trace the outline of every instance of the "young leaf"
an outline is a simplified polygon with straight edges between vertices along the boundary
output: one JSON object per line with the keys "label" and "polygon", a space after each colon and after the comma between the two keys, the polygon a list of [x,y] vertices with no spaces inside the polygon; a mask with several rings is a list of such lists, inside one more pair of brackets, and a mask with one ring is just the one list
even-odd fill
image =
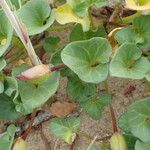
{"label": "young leaf", "polygon": [[[0,57],[3,55],[9,46],[11,42],[13,33],[13,29],[6,17],[2,10],[0,10]],[[1,65],[1,61],[0,63]]]}
{"label": "young leaf", "polygon": [[6,65],[6,61],[2,58],[0,58],[0,72]]}
{"label": "young leaf", "polygon": [[150,97],[146,97],[148,98],[145,98],[135,102],[130,106],[129,107],[127,113],[127,118],[129,127],[133,135],[137,137],[143,141],[146,142],[150,141],[150,111],[149,107],[150,105]]}
{"label": "young leaf", "polygon": [[107,5],[108,1],[106,0],[75,0],[77,1],[71,0],[67,0],[67,2],[72,8],[75,13],[80,17],[85,17],[88,13],[88,11],[89,7],[94,5],[99,8]]}
{"label": "young leaf", "polygon": [[71,23],[73,22],[80,23],[82,26],[84,31],[88,31],[90,27],[90,21],[88,16],[86,16],[83,18],[77,16],[73,11],[70,5],[66,4],[60,6],[56,9],[55,13],[56,21],[60,23],[61,24]]}
{"label": "young leaf", "polygon": [[58,72],[53,72],[51,76],[40,84],[38,85],[37,86],[23,81],[20,81],[18,82],[19,86],[19,91],[21,98],[22,101],[24,105],[25,109],[25,110],[27,113],[31,113],[35,108],[39,107],[45,103],[56,91],[58,87],[59,83],[59,79],[60,73]]}
{"label": "young leaf", "polygon": [[56,36],[57,37],[51,37],[53,36],[46,38],[44,42],[44,48],[46,52],[53,53],[57,50],[58,46],[59,41],[60,43],[60,38]]}
{"label": "young leaf", "polygon": [[54,21],[54,13],[49,6],[48,1],[42,0],[30,0],[17,11],[18,16],[19,16],[22,21],[26,26],[28,30],[29,35],[39,34],[40,33],[47,29]]}
{"label": "young leaf", "polygon": [[127,78],[136,79],[141,79],[145,77],[145,73],[148,72],[150,63],[149,62],[147,58],[140,56],[142,55],[142,51],[134,44],[128,43],[124,43],[126,44],[121,45],[116,51],[115,55],[111,62],[110,67],[110,72],[112,76]]}
{"label": "young leaf", "polygon": [[10,125],[7,129],[7,133],[5,134],[1,137],[0,138],[0,150],[11,150],[11,149],[13,142],[16,130],[16,127],[14,125]]}
{"label": "young leaf", "polygon": [[111,99],[109,95],[105,94],[103,94],[99,96],[95,98],[95,97],[88,100],[82,103],[81,104],[81,105],[83,109],[91,118],[95,120],[99,120],[101,117],[103,111],[106,106],[110,104]]}
{"label": "young leaf", "polygon": [[64,117],[66,118],[62,117],[64,118],[55,118],[51,120],[50,127],[51,131],[56,135],[56,137],[60,138],[64,140],[68,143],[70,144],[74,141],[72,141],[74,137],[76,134],[78,127],[79,129],[80,124],[80,120],[79,118],[71,117]]}
{"label": "young leaf", "polygon": [[71,99],[80,103],[81,102],[88,99],[89,96],[93,95],[96,91],[96,85],[90,83],[86,83],[82,81],[76,76],[74,76],[76,75],[72,76],[68,78],[69,80],[67,84],[67,91],[68,95]]}
{"label": "young leaf", "polygon": [[81,25],[79,24],[77,24],[73,29],[71,33],[70,34],[70,41],[76,41],[87,40],[94,37],[104,37],[104,39],[107,35],[106,31],[105,31],[104,27],[98,27],[98,28],[94,30],[90,30],[86,32],[84,32]]}
{"label": "young leaf", "polygon": [[109,58],[111,54],[111,47],[107,40],[103,38],[97,37],[96,37],[89,40],[72,42],[73,43],[68,44],[63,50],[61,54],[62,61],[63,61],[65,65],[66,65],[79,76],[80,79],[86,82],[93,83],[98,83],[103,81],[107,78],[108,74],[108,66]]}
{"label": "young leaf", "polygon": [[1,119],[14,120],[18,118],[20,115],[21,117],[21,113],[17,112],[16,110],[16,106],[13,101],[13,99],[5,94],[0,94],[0,117]]}
{"label": "young leaf", "polygon": [[141,141],[137,140],[136,144],[135,145],[135,150],[150,150],[150,142],[145,142],[145,143]]}
{"label": "young leaf", "polygon": [[126,0],[126,4],[128,8],[135,10],[145,10],[150,9],[150,1],[148,0]]}

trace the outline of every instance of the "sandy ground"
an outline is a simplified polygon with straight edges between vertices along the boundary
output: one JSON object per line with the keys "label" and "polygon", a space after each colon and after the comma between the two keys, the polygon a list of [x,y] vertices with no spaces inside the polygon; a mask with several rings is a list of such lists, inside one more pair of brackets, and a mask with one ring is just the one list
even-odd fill
{"label": "sandy ground", "polygon": [[[149,95],[148,87],[144,80],[133,80],[125,79],[110,77],[108,81],[109,88],[112,94],[112,104],[115,109],[115,113],[117,118],[125,111],[128,105],[129,105],[136,100],[145,97]],[[83,112],[82,112],[80,116],[81,120],[81,125],[80,130],[86,132],[92,136],[105,137],[103,136],[110,135],[112,132],[111,119],[110,115],[109,110],[107,107],[104,112],[100,121],[94,121]],[[48,140],[52,150],[69,150],[69,145],[60,140],[59,140],[51,133],[49,129],[49,125],[50,121],[48,121],[42,124],[43,128],[43,132],[46,137]],[[46,146],[44,145],[46,145],[42,139],[40,133],[40,131],[38,130],[33,129],[31,133],[28,135],[27,140],[28,146],[28,150],[48,150]],[[75,149],[73,150],[86,150],[91,141],[85,138],[80,136],[77,140],[75,145]],[[65,89],[66,85],[66,79],[61,77],[60,86],[58,90],[58,94],[54,96],[59,100],[64,100],[65,98],[66,93]],[[61,43],[65,43],[68,42],[68,37],[69,33],[66,29],[66,31],[56,32],[52,32],[51,35],[60,36],[61,34]],[[134,86],[135,90],[132,94],[128,96],[124,96],[124,92],[130,87],[128,86]],[[0,122],[0,132],[2,132],[4,125],[5,122],[1,121]],[[95,145],[99,150],[100,148],[100,142],[96,142]],[[100,84],[98,88],[98,90],[104,89],[104,85]]]}

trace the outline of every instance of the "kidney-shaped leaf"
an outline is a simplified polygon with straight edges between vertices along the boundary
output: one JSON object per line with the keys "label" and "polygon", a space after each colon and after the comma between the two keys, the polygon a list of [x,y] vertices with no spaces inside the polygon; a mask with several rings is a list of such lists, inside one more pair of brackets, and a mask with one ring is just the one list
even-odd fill
{"label": "kidney-shaped leaf", "polygon": [[19,81],[19,92],[26,111],[28,113],[32,112],[33,110],[34,109],[41,106],[42,105],[55,93],[58,87],[59,83],[59,79],[60,73],[58,72],[53,72],[51,76],[42,83],[37,86],[23,81]]}
{"label": "kidney-shaped leaf", "polygon": [[137,140],[136,144],[135,145],[135,150],[150,150],[150,142],[145,142],[145,143],[141,141]]}
{"label": "kidney-shaped leaf", "polygon": [[103,111],[106,106],[110,104],[110,100],[111,100],[110,96],[106,94],[103,94],[99,96],[95,98],[95,97],[88,100],[83,103],[81,103],[81,105],[83,109],[91,118],[95,120],[99,120],[101,117]]}
{"label": "kidney-shaped leaf", "polygon": [[32,35],[40,33],[47,29],[54,21],[54,13],[49,6],[48,1],[44,0],[30,0],[17,11],[18,16],[19,16],[22,21],[26,26],[30,36],[31,35]]}
{"label": "kidney-shaped leaf", "polygon": [[16,119],[22,114],[16,111],[16,106],[13,101],[13,98],[10,97],[5,94],[0,94],[0,117],[1,119],[5,119],[9,120]]}
{"label": "kidney-shaped leaf", "polygon": [[69,97],[73,100],[79,102],[81,102],[88,99],[89,96],[93,95],[96,91],[96,86],[95,84],[87,83],[86,83],[82,81],[76,76],[72,76],[68,78],[70,79],[69,80],[67,84],[67,92]]}
{"label": "kidney-shaped leaf", "polygon": [[146,142],[150,141],[150,97],[146,98],[145,98],[135,102],[130,106],[129,107],[127,113],[127,119],[129,127],[133,135],[137,137],[143,141]]}
{"label": "kidney-shaped leaf", "polygon": [[103,81],[107,78],[108,72],[108,66],[109,58],[111,54],[111,47],[107,40],[103,38],[97,37],[96,37],[89,40],[72,42],[73,43],[68,44],[63,50],[61,54],[62,61],[73,71],[78,75],[80,79],[86,82],[94,83],[98,83]]}
{"label": "kidney-shaped leaf", "polygon": [[126,0],[126,4],[128,8],[135,10],[145,10],[150,9],[150,1],[148,0]]}
{"label": "kidney-shaped leaf", "polygon": [[88,31],[90,27],[90,20],[88,16],[86,16],[82,18],[76,15],[73,11],[70,5],[66,4],[60,6],[56,9],[55,13],[56,21],[57,21],[61,24],[71,23],[73,22],[80,23],[82,26],[84,31]]}
{"label": "kidney-shaped leaf", "polygon": [[136,79],[140,79],[144,78],[146,72],[148,71],[150,63],[149,62],[147,58],[140,56],[142,55],[142,51],[134,44],[128,43],[121,45],[116,52],[113,59],[112,60],[110,66],[110,71],[112,76],[127,78]]}
{"label": "kidney-shaped leaf", "polygon": [[150,23],[150,15],[143,15],[138,17],[133,20],[133,25],[131,29],[123,29],[117,32],[115,36],[116,40],[120,43],[118,44],[122,44],[126,42],[130,42],[136,44],[138,47],[146,49],[150,48],[150,27],[149,29]]}
{"label": "kidney-shaped leaf", "polygon": [[13,33],[13,29],[6,17],[5,15],[2,11],[1,9],[0,12],[0,56],[2,56],[9,46],[10,45]]}
{"label": "kidney-shaped leaf", "polygon": [[16,130],[16,127],[14,125],[10,125],[7,129],[7,132],[1,137],[0,138],[0,150],[11,150],[11,149],[13,142]]}
{"label": "kidney-shaped leaf", "polygon": [[80,125],[80,120],[79,118],[71,117],[64,117],[62,118],[56,118],[51,120],[50,127],[51,131],[59,138],[63,139],[64,140],[68,143],[70,144],[74,141],[72,141],[74,136],[76,135],[76,132]]}

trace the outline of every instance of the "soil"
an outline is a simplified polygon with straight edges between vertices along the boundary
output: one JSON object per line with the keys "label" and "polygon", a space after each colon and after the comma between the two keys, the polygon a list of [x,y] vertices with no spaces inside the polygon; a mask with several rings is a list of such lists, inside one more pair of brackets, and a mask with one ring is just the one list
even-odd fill
{"label": "soil", "polygon": [[[136,100],[146,97],[150,95],[148,87],[145,81],[146,80],[134,80],[124,79],[120,78],[110,77],[108,81],[109,89],[111,91],[112,97],[112,104],[115,110],[115,114],[117,118],[118,119],[122,113],[123,112],[124,112],[129,105]],[[112,134],[112,129],[111,118],[110,113],[108,108],[106,108],[104,112],[100,121],[94,121],[83,112],[82,111],[80,115],[81,121],[81,125],[80,130],[86,132],[92,136],[94,136],[92,137],[98,136],[98,138],[104,137]],[[58,139],[51,133],[49,129],[49,125],[50,121],[49,121],[42,123],[42,129],[43,133],[48,140],[51,150],[66,150],[70,150],[70,146],[64,142]],[[31,133],[28,136],[26,140],[28,145],[28,150],[50,150],[46,145],[44,140],[42,139],[41,132],[39,129],[32,129]],[[65,100],[66,96],[66,91],[65,89],[67,81],[66,78],[61,78],[60,83],[60,85],[57,94],[55,94],[55,99],[60,100]],[[74,150],[85,150],[88,146],[90,143],[92,141],[84,137],[81,136],[77,138],[75,145]],[[68,29],[63,31],[55,32],[51,32],[50,35],[60,36],[61,38],[61,43],[63,44],[68,42],[68,37],[69,33]],[[125,92],[130,86],[135,87],[135,90],[130,94],[125,95]],[[0,121],[0,132],[2,132],[4,128],[5,121]],[[104,85],[100,84],[97,90],[101,90],[104,89]],[[100,149],[100,142],[95,142],[95,146],[99,149]]]}

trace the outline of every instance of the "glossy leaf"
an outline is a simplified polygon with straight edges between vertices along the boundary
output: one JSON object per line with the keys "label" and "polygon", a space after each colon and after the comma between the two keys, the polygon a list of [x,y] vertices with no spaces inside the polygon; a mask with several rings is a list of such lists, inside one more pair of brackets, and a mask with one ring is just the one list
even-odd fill
{"label": "glossy leaf", "polygon": [[129,107],[127,113],[127,118],[129,127],[133,135],[137,137],[143,141],[146,142],[150,141],[150,111],[149,107],[150,105],[150,98],[148,97],[146,98],[145,98],[135,102],[130,106]]}
{"label": "glossy leaf", "polygon": [[25,109],[26,112],[29,113],[33,111],[34,109],[39,107],[45,103],[56,91],[58,87],[59,83],[59,72],[53,72],[51,76],[40,84],[38,85],[34,85],[23,81],[19,81],[19,91],[21,98],[22,101],[24,105]]}
{"label": "glossy leaf", "polygon": [[94,37],[104,37],[104,39],[107,35],[106,31],[105,31],[104,27],[98,27],[98,28],[94,30],[90,30],[86,32],[84,32],[81,25],[79,24],[77,24],[73,29],[71,33],[70,34],[70,41],[76,41],[87,40]]}
{"label": "glossy leaf", "polygon": [[82,26],[84,31],[88,31],[90,27],[90,21],[88,16],[86,16],[82,18],[76,15],[73,11],[70,5],[66,4],[60,6],[56,9],[55,13],[56,21],[60,23],[61,24],[71,23],[75,22],[76,23],[80,23]]}
{"label": "glossy leaf", "polygon": [[126,4],[128,8],[135,10],[145,10],[150,9],[150,1],[148,0],[126,0]]}
{"label": "glossy leaf", "polygon": [[11,42],[13,33],[13,29],[10,24],[2,10],[0,10],[0,57],[3,55],[9,46]]}
{"label": "glossy leaf", "polygon": [[47,29],[54,21],[54,13],[49,6],[48,1],[42,0],[30,0],[17,11],[18,16],[19,16],[22,21],[26,26],[29,33],[29,35],[39,34],[40,33]]}
{"label": "glossy leaf", "polygon": [[63,50],[61,54],[62,61],[63,61],[65,65],[66,65],[79,76],[80,79],[86,82],[93,83],[98,83],[103,81],[107,78],[108,74],[108,66],[109,58],[111,54],[111,49],[110,45],[106,39],[98,37],[88,40],[72,42],[73,43],[68,44]]}
{"label": "glossy leaf", "polygon": [[95,93],[96,91],[96,85],[90,83],[86,83],[82,81],[76,76],[75,75],[68,78],[69,80],[67,84],[67,91],[68,95],[71,99],[72,100],[79,102],[79,103],[83,101],[88,99],[88,97],[89,97]]}
{"label": "glossy leaf", "polygon": [[0,136],[0,150],[11,150],[11,149],[13,142],[16,130],[16,127],[14,125],[10,125],[7,129],[6,135],[5,133],[1,138]]}
{"label": "glossy leaf", "polygon": [[109,105],[111,101],[111,99],[109,95],[105,94],[100,94],[102,95],[91,98],[88,100],[82,103],[81,104],[81,105],[83,109],[91,118],[95,120],[99,120],[101,117],[103,111],[105,107]]}
{"label": "glossy leaf", "polygon": [[0,114],[0,118],[3,119],[10,120],[14,119],[12,120],[19,118],[17,117],[21,116],[21,113],[17,112],[16,110],[16,106],[13,101],[13,98],[10,97],[5,94],[0,94],[0,111],[1,109]]}
{"label": "glossy leaf", "polygon": [[145,142],[145,143],[141,141],[137,140],[136,144],[135,145],[135,150],[150,150],[150,142]]}
{"label": "glossy leaf", "polygon": [[74,141],[72,141],[74,136],[75,136],[78,128],[79,128],[80,124],[80,120],[79,118],[71,117],[67,117],[63,118],[56,118],[51,120],[50,127],[51,131],[55,134],[55,136],[64,140],[68,143],[70,144]]}
{"label": "glossy leaf", "polygon": [[124,44],[117,49],[113,59],[112,60],[110,66],[110,72],[112,76],[127,78],[136,79],[140,79],[144,78],[145,74],[149,69],[149,64],[150,64],[147,58],[141,56],[142,54],[141,50],[134,44],[129,43],[125,43],[127,44]]}

